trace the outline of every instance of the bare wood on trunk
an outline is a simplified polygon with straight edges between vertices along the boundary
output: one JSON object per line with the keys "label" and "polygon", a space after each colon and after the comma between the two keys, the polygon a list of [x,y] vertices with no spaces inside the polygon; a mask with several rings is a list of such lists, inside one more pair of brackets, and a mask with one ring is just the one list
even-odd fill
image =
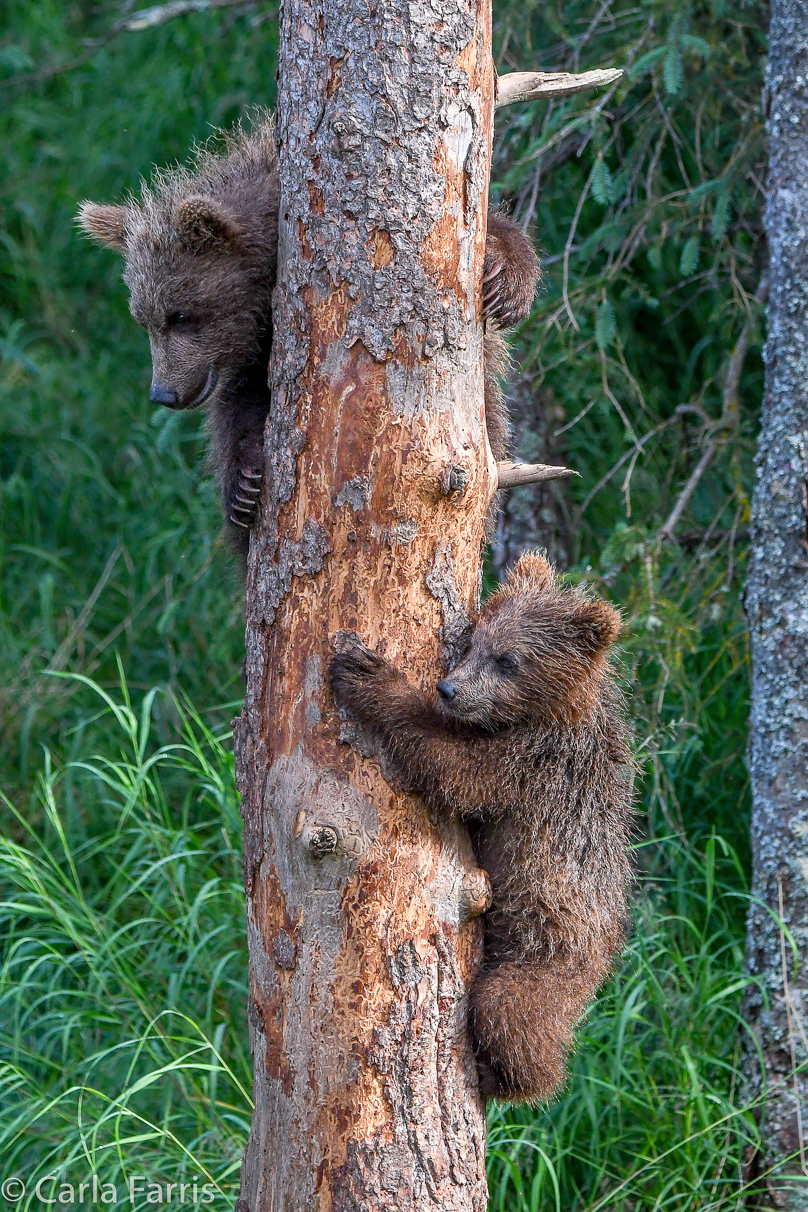
{"label": "bare wood on trunk", "polygon": [[484,1210],[484,1115],[466,1031],[468,985],[480,955],[479,915],[486,907],[486,882],[476,867],[465,830],[430,819],[419,801],[387,784],[378,766],[345,742],[325,684],[329,659],[342,634],[356,633],[429,686],[461,637],[477,599],[485,513],[498,481],[484,429],[481,294],[494,84],[488,0],[467,6],[444,0],[316,5],[289,0],[281,14],[278,122],[281,188],[279,285],[274,305],[273,404],[266,437],[267,485],[261,529],[252,546],[247,588],[247,695],[235,738],[243,810],[256,1108],[242,1172],[241,1208],[255,1212]]}
{"label": "bare wood on trunk", "polygon": [[760,1073],[757,1052],[750,1049],[747,1065],[751,1088],[765,1096],[763,1135],[769,1193],[776,1206],[798,1212],[808,1210],[808,1171],[805,1136],[808,1125],[808,798],[808,314],[808,129],[805,119],[808,66],[808,4],[803,0],[775,0],[772,6],[768,76],[770,156],[769,193],[766,216],[770,255],[766,382],[752,515],[751,557],[745,598],[752,652],[752,703],[749,754],[752,794],[753,895],[748,922],[747,967],[757,982],[747,994],[746,1016],[756,1036],[764,1065]]}

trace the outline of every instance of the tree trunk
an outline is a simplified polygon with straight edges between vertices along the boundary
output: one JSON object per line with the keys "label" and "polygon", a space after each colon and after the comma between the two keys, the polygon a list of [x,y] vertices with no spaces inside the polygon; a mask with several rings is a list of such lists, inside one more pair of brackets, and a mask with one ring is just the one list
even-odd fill
{"label": "tree trunk", "polygon": [[746,601],[752,648],[752,711],[749,753],[752,789],[753,899],[748,922],[748,971],[758,980],[747,996],[747,1017],[758,1039],[763,1065],[760,1074],[757,1056],[749,1056],[752,1086],[765,1093],[764,1168],[775,1167],[767,1181],[776,1207],[808,1210],[808,1172],[803,1135],[808,1128],[808,1074],[796,1072],[805,1063],[808,1022],[808,516],[807,512],[808,448],[808,6],[804,0],[776,0],[772,6],[770,56],[768,73],[770,156],[769,194],[766,219],[770,251],[769,329],[765,355],[766,382],[752,518],[751,558]]}
{"label": "tree trunk", "polygon": [[478,597],[484,517],[497,480],[484,429],[481,294],[494,85],[488,2],[335,0],[326,7],[290,0],[281,9],[278,126],[281,172],[279,284],[274,302],[273,404],[266,435],[267,480],[261,529],[252,545],[247,587],[247,695],[235,739],[245,827],[244,854],[250,953],[250,1018],[255,1067],[255,1112],[242,1174],[241,1208],[252,1212],[481,1210],[486,1206],[484,1114],[466,1028],[468,984],[481,955],[479,920],[487,891],[463,828],[431,820],[419,801],[386,783],[377,763],[359,756],[327,693],[327,668],[341,633],[354,632],[428,685],[435,682]]}

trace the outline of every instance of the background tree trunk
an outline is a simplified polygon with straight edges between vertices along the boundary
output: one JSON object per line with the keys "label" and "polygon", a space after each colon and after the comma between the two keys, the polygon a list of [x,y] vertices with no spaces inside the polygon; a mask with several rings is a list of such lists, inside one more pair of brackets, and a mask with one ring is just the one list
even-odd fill
{"label": "background tree trunk", "polygon": [[[483,521],[497,476],[484,432],[481,291],[494,83],[488,0],[459,6],[451,0],[312,3],[290,0],[281,7],[278,126],[281,169],[280,258],[263,522],[251,552],[247,591],[247,694],[236,749],[245,825],[244,853],[251,968],[251,1030],[255,1067],[255,1113],[243,1169],[241,1206],[252,1211],[484,1209],[484,1115],[466,1031],[466,990],[481,953],[477,916],[486,901],[465,830],[430,820],[420,802],[388,785],[377,765],[346,744],[327,689],[327,666],[341,631],[354,632],[427,684],[434,683],[478,596]],[[468,473],[466,493],[442,494],[452,464]]]}
{"label": "background tree trunk", "polygon": [[[575,544],[568,485],[553,481],[541,484],[528,484],[501,494],[496,530],[491,549],[491,561],[499,580],[503,579],[522,553],[529,548],[545,548],[551,560],[560,571],[567,570]],[[508,390],[509,407],[514,426],[515,448],[514,458],[530,463],[563,465],[567,458],[565,434],[557,435],[557,430],[564,428],[567,416],[551,390],[538,384],[538,377],[515,371]]]}
{"label": "background tree trunk", "polygon": [[769,333],[766,348],[766,383],[752,521],[752,547],[746,602],[752,646],[753,675],[750,762],[752,785],[753,901],[749,917],[748,969],[760,982],[747,996],[748,1017],[759,1041],[763,1063],[761,1075],[756,1055],[749,1058],[753,1086],[769,1085],[765,1105],[766,1166],[776,1166],[767,1183],[778,1208],[808,1209],[808,1182],[804,1138],[808,1122],[808,1074],[795,1072],[805,1062],[808,1019],[808,522],[806,511],[808,444],[808,5],[802,0],[776,0],[772,7],[768,78],[770,154],[769,196],[766,219],[770,251]]}

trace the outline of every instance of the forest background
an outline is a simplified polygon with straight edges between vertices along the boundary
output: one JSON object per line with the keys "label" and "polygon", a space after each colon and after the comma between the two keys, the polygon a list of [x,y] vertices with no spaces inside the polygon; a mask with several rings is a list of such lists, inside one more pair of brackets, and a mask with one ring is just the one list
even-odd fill
{"label": "forest background", "polygon": [[[156,166],[184,159],[191,144],[274,99],[278,12],[266,2],[165,4],[138,19],[136,4],[6,0],[0,37],[0,667],[0,1096],[0,1176],[25,1175],[28,1186],[53,1171],[120,1184],[136,1173],[162,1181],[213,1181],[220,1208],[233,1199],[251,1111],[239,818],[228,723],[241,707],[242,591],[221,539],[215,488],[204,472],[204,418],[150,406],[148,341],[130,318],[117,260],[80,240],[72,221],[80,199],[116,200]],[[746,748],[749,675],[742,597],[755,440],[762,389],[760,283],[765,268],[763,82],[767,12],[762,3],[496,0],[495,47],[499,71],[624,66],[626,78],[608,92],[499,111],[491,194],[533,235],[546,267],[542,291],[516,342],[512,393],[521,456],[575,467],[581,479],[512,493],[487,565],[489,589],[523,545],[544,545],[574,580],[587,578],[626,612],[622,661],[643,769],[637,848],[636,926],[621,969],[590,1010],[565,1094],[548,1109],[489,1111],[491,1210],[737,1207],[750,1179],[758,1128],[740,1063],[750,1044],[741,1019],[749,860]],[[744,362],[732,353],[741,337],[750,344]]]}

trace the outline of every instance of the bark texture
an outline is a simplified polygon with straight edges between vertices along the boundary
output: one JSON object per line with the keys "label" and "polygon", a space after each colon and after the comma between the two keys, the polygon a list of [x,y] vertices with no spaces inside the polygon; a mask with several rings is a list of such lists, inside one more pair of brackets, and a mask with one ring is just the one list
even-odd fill
{"label": "bark texture", "polygon": [[772,7],[768,81],[770,153],[769,193],[766,218],[771,260],[768,340],[765,353],[766,382],[752,518],[752,547],[746,601],[752,648],[752,712],[749,755],[752,785],[753,899],[748,922],[748,969],[760,984],[747,995],[747,1015],[759,1043],[763,1071],[755,1054],[748,1058],[753,1089],[766,1092],[764,1115],[765,1168],[775,1167],[766,1180],[776,1207],[808,1210],[808,1183],[804,1139],[808,1123],[808,1076],[805,1071],[808,1018],[808,517],[806,513],[808,470],[808,4],[803,0],[776,0]]}
{"label": "bark texture", "polygon": [[336,715],[324,677],[343,633],[355,633],[426,685],[437,680],[477,601],[485,513],[497,482],[484,428],[481,296],[494,83],[488,2],[335,0],[327,6],[290,0],[282,6],[279,61],[280,229],[279,283],[274,302],[273,403],[266,436],[267,475],[262,525],[251,550],[247,589],[247,696],[235,739],[245,827],[244,854],[251,970],[250,1022],[255,1065],[255,1114],[242,1173],[241,1208],[250,1212],[484,1210],[484,1113],[466,1030],[468,984],[480,957],[479,915],[486,890],[463,828],[431,820],[418,800],[399,792],[348,741],[362,742]]}

